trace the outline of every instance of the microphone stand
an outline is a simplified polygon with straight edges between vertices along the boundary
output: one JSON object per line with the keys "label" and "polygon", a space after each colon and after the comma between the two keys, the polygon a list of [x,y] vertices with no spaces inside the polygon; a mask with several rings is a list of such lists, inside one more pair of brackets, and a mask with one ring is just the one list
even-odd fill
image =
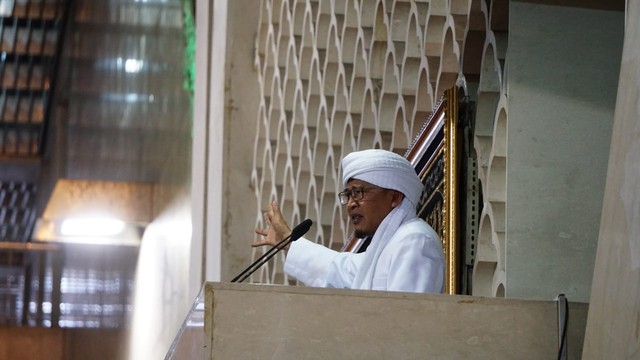
{"label": "microphone stand", "polygon": [[312,223],[311,219],[307,219],[293,229],[290,235],[286,237],[272,248],[255,261],[241,273],[231,280],[231,282],[242,282],[273,257],[278,252],[294,241],[303,236],[309,229]]}
{"label": "microphone stand", "polygon": [[[232,278],[231,282],[242,282],[265,263],[270,260],[273,256],[291,242],[291,235],[288,236],[277,244],[277,245],[270,249],[242,272],[233,279]],[[248,273],[246,272],[251,271]]]}

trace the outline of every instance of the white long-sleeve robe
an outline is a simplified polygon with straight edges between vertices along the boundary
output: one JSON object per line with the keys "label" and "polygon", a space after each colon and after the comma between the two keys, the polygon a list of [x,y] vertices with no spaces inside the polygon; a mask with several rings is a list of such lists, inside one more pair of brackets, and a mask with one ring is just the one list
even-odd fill
{"label": "white long-sleeve robe", "polygon": [[302,238],[292,243],[287,255],[284,268],[285,273],[296,278],[307,285],[317,287],[354,288],[374,290],[439,293],[444,291],[445,259],[441,242],[433,229],[422,220],[416,217],[402,224],[384,246],[377,260],[372,263],[373,277],[371,282],[357,287],[353,286],[354,280],[365,259],[365,253],[343,253],[332,250]]}

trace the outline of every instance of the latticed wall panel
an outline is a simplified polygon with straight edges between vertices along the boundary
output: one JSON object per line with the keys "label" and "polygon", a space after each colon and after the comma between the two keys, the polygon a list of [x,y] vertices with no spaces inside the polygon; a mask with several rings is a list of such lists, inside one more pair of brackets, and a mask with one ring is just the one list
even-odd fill
{"label": "latticed wall panel", "polygon": [[[270,202],[276,200],[292,226],[307,218],[315,222],[306,238],[338,250],[350,233],[345,211],[338,201],[337,194],[341,189],[340,158],[355,150],[382,148],[403,154],[445,90],[457,84],[473,99],[478,101],[477,135],[474,141],[483,193],[492,195],[484,200],[492,211],[483,213],[476,257],[489,264],[490,271],[482,271],[476,276],[492,278],[487,288],[498,288],[493,279],[501,267],[504,230],[491,224],[504,224],[504,186],[506,127],[506,93],[502,85],[505,72],[507,1],[440,0],[436,1],[342,0],[310,1],[263,0],[256,39],[255,66],[258,74],[261,97],[257,116],[252,181],[257,201],[255,227],[264,227],[262,214]],[[253,275],[253,282],[272,283],[288,282],[282,271],[284,254]],[[258,249],[253,256],[257,256],[265,249]]]}

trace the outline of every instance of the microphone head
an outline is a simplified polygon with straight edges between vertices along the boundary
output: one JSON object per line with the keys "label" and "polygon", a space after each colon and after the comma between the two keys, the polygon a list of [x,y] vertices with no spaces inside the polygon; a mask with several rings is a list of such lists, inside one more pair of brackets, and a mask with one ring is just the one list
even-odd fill
{"label": "microphone head", "polygon": [[292,230],[291,237],[291,241],[294,241],[298,239],[308,232],[313,222],[309,219],[306,219],[298,225]]}

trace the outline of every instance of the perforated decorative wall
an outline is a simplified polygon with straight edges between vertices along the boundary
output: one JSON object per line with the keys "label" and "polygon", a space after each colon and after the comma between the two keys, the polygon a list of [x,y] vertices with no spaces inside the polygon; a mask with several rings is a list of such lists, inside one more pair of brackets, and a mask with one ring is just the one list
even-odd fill
{"label": "perforated decorative wall", "polygon": [[[492,278],[501,266],[500,224],[504,224],[504,169],[505,163],[506,93],[502,87],[505,62],[507,1],[440,0],[436,1],[348,0],[303,1],[262,0],[261,19],[257,30],[255,64],[258,73],[261,94],[254,151],[252,182],[257,200],[256,227],[264,227],[262,213],[270,201],[278,202],[286,218],[292,226],[307,218],[315,222],[306,237],[337,250],[350,233],[345,212],[336,195],[342,189],[339,165],[342,157],[352,151],[371,148],[384,148],[403,154],[421,127],[444,90],[455,85],[462,86],[470,97],[479,101],[475,145],[479,160],[479,173],[488,210],[482,216],[477,258],[494,266],[490,271],[479,271],[475,276]],[[285,283],[289,281],[282,273],[283,253],[253,276],[252,282]],[[482,286],[497,288],[493,282]],[[266,249],[258,249],[256,256]]]}

